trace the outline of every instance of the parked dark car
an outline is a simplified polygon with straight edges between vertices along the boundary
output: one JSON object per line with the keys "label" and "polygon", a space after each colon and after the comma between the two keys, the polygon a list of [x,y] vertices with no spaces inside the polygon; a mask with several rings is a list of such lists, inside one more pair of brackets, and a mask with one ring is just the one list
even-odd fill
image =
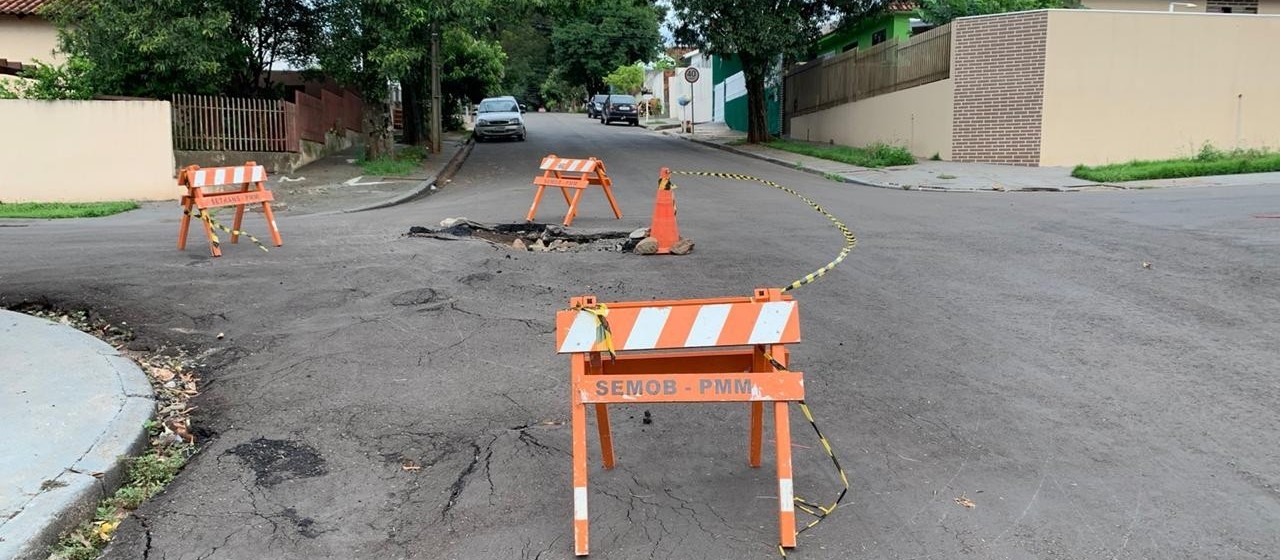
{"label": "parked dark car", "polygon": [[603,111],[600,117],[601,123],[606,125],[614,121],[624,121],[633,126],[638,125],[638,113],[637,102],[634,96],[628,95],[620,95],[614,94],[607,97],[603,105]]}
{"label": "parked dark car", "polygon": [[609,96],[606,94],[597,94],[591,98],[587,104],[587,114],[588,118],[597,119],[601,116],[604,104],[606,100]]}

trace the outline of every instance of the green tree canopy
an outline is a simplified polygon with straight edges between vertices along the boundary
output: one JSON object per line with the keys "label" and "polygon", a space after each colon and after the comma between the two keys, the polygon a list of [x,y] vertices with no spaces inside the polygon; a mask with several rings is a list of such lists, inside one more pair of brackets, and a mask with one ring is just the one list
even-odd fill
{"label": "green tree canopy", "polygon": [[634,95],[638,94],[643,86],[644,78],[644,67],[640,64],[632,64],[619,67],[605,77],[603,81],[608,85],[614,88],[615,92],[621,92]]}
{"label": "green tree canopy", "polygon": [[942,25],[960,17],[1042,9],[1075,8],[1081,7],[1080,0],[921,0],[917,12],[920,18],[935,25]]}
{"label": "green tree canopy", "polygon": [[301,61],[310,57],[310,38],[316,35],[315,13],[309,0],[94,0],[57,0],[45,6],[44,12],[59,28],[61,50],[71,59],[82,59],[85,79],[95,93],[164,98],[176,93],[254,95],[264,92],[265,77],[271,64],[277,61]]}
{"label": "green tree canopy", "polygon": [[766,75],[779,65],[783,58],[808,50],[820,34],[818,25],[831,15],[831,7],[827,0],[672,0],[672,6],[680,22],[675,30],[676,40],[683,44],[695,45],[711,54],[721,56],[737,56],[742,62],[747,91],[748,113],[748,141],[753,142],[766,141],[768,136],[764,90]]}
{"label": "green tree canopy", "polygon": [[564,79],[571,84],[585,88],[584,94],[603,90],[603,77],[618,67],[638,60],[648,61],[659,52],[662,42],[659,26],[660,16],[666,11],[647,0],[578,0],[566,4],[554,27],[551,38],[556,65]]}
{"label": "green tree canopy", "polygon": [[446,101],[445,106],[453,106],[458,102],[464,100],[478,102],[483,98],[493,94],[501,87],[507,55],[497,41],[478,39],[462,28],[453,28],[446,31],[443,38],[442,75],[442,88]]}

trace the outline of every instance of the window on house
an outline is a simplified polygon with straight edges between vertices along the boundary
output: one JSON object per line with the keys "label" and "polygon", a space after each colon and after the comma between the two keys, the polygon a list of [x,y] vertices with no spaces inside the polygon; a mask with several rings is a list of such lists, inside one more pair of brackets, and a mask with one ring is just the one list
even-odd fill
{"label": "window on house", "polygon": [[1225,7],[1221,7],[1221,13],[1232,13],[1232,7],[1228,7],[1224,6]]}
{"label": "window on house", "polygon": [[846,45],[842,48],[842,52],[846,52],[854,50],[858,48],[858,41],[853,42]]}
{"label": "window on house", "polygon": [[885,41],[887,34],[887,29],[883,29],[873,33],[872,38],[872,45],[876,45]]}

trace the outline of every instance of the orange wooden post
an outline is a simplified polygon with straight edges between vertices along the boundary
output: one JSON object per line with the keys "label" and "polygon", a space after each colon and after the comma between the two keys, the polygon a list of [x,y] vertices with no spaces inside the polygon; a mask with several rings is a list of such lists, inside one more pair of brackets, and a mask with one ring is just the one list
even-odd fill
{"label": "orange wooden post", "polygon": [[[540,168],[544,174],[533,179],[533,184],[537,186],[533,202],[526,216],[526,221],[532,222],[535,218],[546,187],[555,187],[560,189],[569,207],[562,225],[570,226],[578,211],[578,205],[584,190],[593,185],[601,187],[617,219],[621,219],[621,213],[611,190],[612,180],[608,176],[603,162],[595,158],[581,159],[561,158],[552,153],[541,161]],[[576,191],[571,197],[568,192],[571,188]]]}
{"label": "orange wooden post", "polygon": [[[181,221],[178,242],[178,250],[185,250],[192,212],[198,211],[210,245],[211,256],[217,257],[221,255],[220,245],[206,209],[233,205],[236,209],[231,230],[240,231],[246,206],[250,204],[261,204],[274,245],[282,247],[282,240],[270,204],[274,196],[265,186],[267,176],[264,167],[248,161],[244,166],[205,168],[193,165],[179,171],[178,184],[188,190],[181,199],[184,215]],[[239,190],[207,190],[239,184]],[[230,236],[232,243],[237,243],[239,235],[233,232]]]}
{"label": "orange wooden post", "polygon": [[[581,399],[576,389],[571,396],[572,406],[571,414],[573,475],[573,510],[575,545],[575,555],[584,555],[588,554],[589,527],[587,481],[588,471],[587,456],[585,403]],[[576,355],[572,362],[572,376],[574,380],[573,386],[577,387],[585,376],[585,357]]]}
{"label": "orange wooden post", "polygon": [[[750,402],[749,465],[759,466],[762,443],[764,403],[773,403],[776,439],[779,542],[782,547],[795,547],[796,535],[792,478],[788,402],[804,399],[803,373],[786,369],[788,354],[785,344],[800,342],[798,305],[778,289],[758,289],[752,297],[662,301],[620,302],[599,304],[593,296],[572,297],[569,309],[557,313],[557,352],[570,355],[575,555],[588,554],[586,405],[594,403],[604,468],[613,468],[615,460],[606,406],[613,403]],[[775,367],[773,360],[785,367]]]}
{"label": "orange wooden post", "polygon": [[788,402],[774,402],[775,423],[776,455],[779,499],[779,523],[780,545],[785,548],[793,548],[796,544],[795,511],[791,457],[791,447]]}

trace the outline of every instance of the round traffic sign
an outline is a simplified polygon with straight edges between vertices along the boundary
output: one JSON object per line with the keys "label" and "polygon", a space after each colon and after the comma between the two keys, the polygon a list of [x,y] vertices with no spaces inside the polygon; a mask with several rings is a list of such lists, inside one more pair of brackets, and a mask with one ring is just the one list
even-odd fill
{"label": "round traffic sign", "polygon": [[698,69],[694,67],[687,67],[684,72],[684,77],[686,81],[690,83],[694,83],[698,81],[700,74]]}

